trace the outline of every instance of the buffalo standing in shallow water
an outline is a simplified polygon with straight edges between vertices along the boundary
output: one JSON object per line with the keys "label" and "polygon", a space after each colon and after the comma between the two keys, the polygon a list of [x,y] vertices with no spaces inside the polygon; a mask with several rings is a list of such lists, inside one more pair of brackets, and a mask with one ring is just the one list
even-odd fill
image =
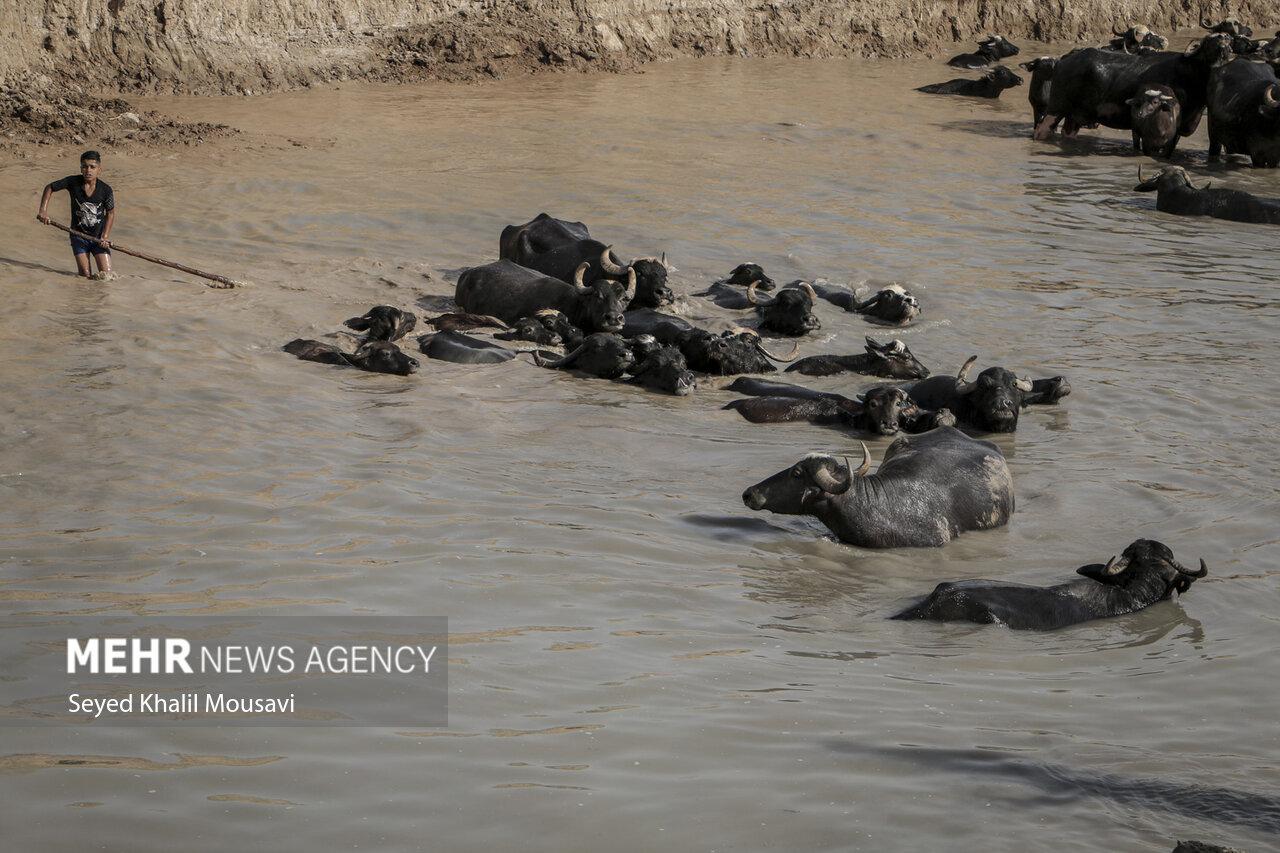
{"label": "buffalo standing in shallow water", "polygon": [[1198,572],[1192,572],[1177,562],[1169,548],[1159,541],[1141,539],[1126,548],[1120,558],[1114,558],[1106,564],[1089,564],[1076,570],[1083,578],[1047,587],[989,580],[970,580],[938,584],[930,596],[891,618],[1003,624],[1012,629],[1052,630],[1090,620],[1135,612],[1179,593],[1185,593],[1194,581],[1208,574],[1203,559]]}
{"label": "buffalo standing in shallow water", "polygon": [[876,548],[941,546],[966,530],[987,529],[1006,524],[1015,507],[1012,479],[1002,453],[994,443],[971,438],[953,427],[942,427],[917,436],[899,438],[890,445],[876,474],[869,474],[870,456],[863,444],[863,463],[855,472],[845,460],[815,453],[744,491],[743,502],[748,508],[785,514],[817,516],[843,543]]}

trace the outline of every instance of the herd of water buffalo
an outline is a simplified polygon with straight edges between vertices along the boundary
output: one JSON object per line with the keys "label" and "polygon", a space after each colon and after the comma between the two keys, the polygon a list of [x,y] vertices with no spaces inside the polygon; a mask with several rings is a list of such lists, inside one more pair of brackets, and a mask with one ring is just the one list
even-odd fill
{"label": "herd of water buffalo", "polygon": [[[1253,39],[1253,28],[1233,18],[1201,26],[1209,32],[1182,51],[1167,51],[1168,40],[1142,25],[1130,26],[1104,46],[1077,48],[1060,57],[1042,56],[1019,64],[1030,73],[1028,99],[1032,108],[1035,139],[1046,140],[1059,130],[1063,136],[1074,136],[1083,128],[1102,126],[1131,130],[1134,148],[1149,156],[1170,159],[1180,139],[1195,133],[1202,118],[1207,118],[1210,159],[1230,154],[1248,157],[1254,166],[1271,168],[1280,165],[1280,31],[1270,40]],[[1157,210],[1172,214],[1206,216],[1255,223],[1280,224],[1280,199],[1257,196],[1237,189],[1194,186],[1184,167],[1169,165],[1149,179],[1140,175],[1135,190],[1157,192]],[[996,98],[1005,90],[1025,83],[1023,78],[998,62],[1018,54],[1021,50],[1004,36],[990,36],[979,43],[977,52],[952,57],[950,66],[986,70],[980,79],[956,79],[919,88],[923,92]]]}
{"label": "herd of water buffalo", "polygon": [[[1013,478],[998,445],[968,433],[1012,433],[1025,406],[1057,403],[1072,390],[1064,377],[1032,379],[995,365],[969,379],[976,355],[953,375],[932,376],[901,341],[867,338],[863,353],[806,356],[775,352],[779,339],[804,337],[821,328],[815,305],[825,302],[885,327],[911,323],[921,312],[917,299],[895,284],[862,298],[849,289],[801,281],[780,287],[756,264],[742,264],[704,291],[691,296],[735,312],[739,322],[726,329],[706,328],[666,309],[674,300],[665,256],[622,261],[582,223],[541,215],[501,230],[498,261],[465,269],[458,277],[454,297],[457,310],[428,319],[435,331],[417,338],[420,352],[430,358],[468,364],[500,363],[517,357],[516,341],[543,367],[627,382],[662,392],[686,396],[708,377],[737,377],[722,388],[743,395],[723,406],[758,424],[800,421],[836,426],[862,436],[895,436],[874,475],[865,443],[856,470],[844,458],[814,453],[745,490],[742,502],[753,510],[818,517],[842,542],[869,548],[941,546],[962,532],[1003,526],[1014,510]],[[1102,125],[1133,130],[1133,146],[1149,156],[1170,157],[1179,138],[1194,132],[1203,113],[1209,114],[1210,155],[1244,154],[1258,167],[1280,164],[1280,39],[1253,41],[1250,28],[1228,19],[1180,53],[1165,50],[1168,41],[1140,26],[1129,27],[1109,44],[1021,63],[1030,73],[1035,138]],[[1049,629],[1136,611],[1188,589],[1208,568],[1188,569],[1161,543],[1143,538],[1106,563],[1082,566],[1075,580],[1045,587],[983,579],[946,583],[893,618],[1000,623],[1012,628]],[[353,353],[317,340],[294,339],[283,349],[304,359],[406,376],[421,366],[395,344],[416,327],[416,315],[391,306],[378,306],[344,324],[363,335]],[[1280,202],[1233,190],[1195,188],[1182,167],[1168,166],[1135,188],[1158,193],[1159,211],[1280,224]],[[851,397],[763,377],[779,366],[807,377],[853,372],[892,380]],[[998,65],[979,81],[953,81],[921,90],[992,97],[1022,80]],[[992,36],[948,64],[983,68],[1020,52],[1007,38]]]}

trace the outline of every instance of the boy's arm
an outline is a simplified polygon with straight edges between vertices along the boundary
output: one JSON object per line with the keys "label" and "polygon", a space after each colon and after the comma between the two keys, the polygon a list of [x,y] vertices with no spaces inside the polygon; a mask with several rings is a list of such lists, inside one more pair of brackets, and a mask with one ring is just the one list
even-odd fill
{"label": "boy's arm", "polygon": [[44,224],[49,224],[49,219],[47,215],[47,205],[53,191],[52,184],[48,184],[44,188],[37,216],[38,221]]}
{"label": "boy's arm", "polygon": [[103,231],[98,241],[107,248],[111,247],[109,236],[114,221],[115,213],[114,207],[107,211]]}

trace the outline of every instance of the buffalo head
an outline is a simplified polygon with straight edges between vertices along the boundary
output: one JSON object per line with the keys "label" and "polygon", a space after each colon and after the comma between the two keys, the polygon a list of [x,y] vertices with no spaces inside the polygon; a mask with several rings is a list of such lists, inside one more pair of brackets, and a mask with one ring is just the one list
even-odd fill
{"label": "buffalo head", "polygon": [[1164,593],[1159,598],[1168,597],[1172,592],[1185,593],[1195,580],[1205,577],[1209,573],[1205,562],[1201,558],[1199,570],[1194,572],[1181,565],[1167,546],[1155,540],[1141,539],[1130,544],[1118,558],[1114,557],[1106,564],[1091,564],[1077,568],[1077,573],[1104,584],[1115,586],[1128,586],[1137,581],[1153,577],[1159,578],[1164,585]]}
{"label": "buffalo head", "polygon": [[606,278],[597,279],[589,285],[584,284],[583,277],[589,265],[585,262],[580,264],[575,273],[574,283],[581,305],[582,313],[589,318],[592,329],[599,332],[619,332],[625,323],[625,310],[636,292],[636,274],[634,268],[628,271],[626,284]]}
{"label": "buffalo head", "polygon": [[419,365],[418,361],[402,352],[395,344],[388,341],[367,341],[359,346],[348,358],[349,362],[362,370],[399,375],[409,375],[415,371]]}
{"label": "buffalo head", "polygon": [[344,320],[344,325],[356,331],[366,332],[365,341],[395,341],[407,335],[416,325],[416,315],[391,306],[381,305],[371,309],[362,316]]}
{"label": "buffalo head", "polygon": [[753,283],[748,287],[748,300],[755,305],[761,316],[761,328],[789,336],[799,336],[821,328],[821,323],[813,311],[814,302],[817,297],[813,288],[806,282],[801,281],[794,287],[789,287],[780,291],[771,299],[763,299],[756,294],[757,284]]}
{"label": "buffalo head", "polygon": [[856,477],[864,476],[870,468],[870,455],[866,445],[861,443],[864,458],[858,469],[852,469],[848,460],[822,454],[810,454],[788,468],[747,489],[743,494],[743,503],[752,510],[768,510],[782,514],[811,514],[819,503],[833,496],[839,496],[849,491]]}
{"label": "buffalo head", "polygon": [[957,375],[956,384],[956,394],[963,402],[969,415],[969,420],[977,426],[990,432],[1013,432],[1016,428],[1019,414],[1023,404],[1023,395],[1032,391],[1032,380],[1017,377],[1012,371],[1002,367],[990,367],[980,373],[976,380],[968,382],[967,375],[977,357],[967,360]]}

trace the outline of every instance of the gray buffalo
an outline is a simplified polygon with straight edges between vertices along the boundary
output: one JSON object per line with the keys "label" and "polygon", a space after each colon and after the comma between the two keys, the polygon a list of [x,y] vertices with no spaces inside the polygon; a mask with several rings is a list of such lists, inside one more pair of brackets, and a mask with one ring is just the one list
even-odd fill
{"label": "gray buffalo", "polygon": [[896,619],[916,619],[1002,624],[1013,629],[1052,630],[1095,619],[1132,613],[1188,590],[1192,582],[1207,575],[1208,571],[1203,559],[1197,572],[1180,565],[1167,546],[1154,540],[1140,539],[1128,546],[1119,558],[1113,558],[1106,564],[1090,564],[1075,570],[1084,577],[1047,587],[990,580],[969,580],[939,584],[929,596],[892,617]]}
{"label": "gray buffalo", "polygon": [[352,353],[347,353],[333,345],[310,339],[299,338],[286,343],[282,349],[300,359],[341,366],[353,366],[366,371],[408,376],[420,366],[418,361],[402,352],[396,344],[388,341],[368,341],[363,343]]}
{"label": "gray buffalo", "polygon": [[843,543],[876,548],[942,546],[963,531],[994,528],[1006,524],[1015,507],[1011,474],[996,444],[972,438],[952,427],[942,427],[920,435],[896,439],[889,447],[876,474],[868,474],[871,456],[863,444],[863,463],[854,471],[844,459],[815,453],[744,491],[743,502],[750,509],[818,517]]}

